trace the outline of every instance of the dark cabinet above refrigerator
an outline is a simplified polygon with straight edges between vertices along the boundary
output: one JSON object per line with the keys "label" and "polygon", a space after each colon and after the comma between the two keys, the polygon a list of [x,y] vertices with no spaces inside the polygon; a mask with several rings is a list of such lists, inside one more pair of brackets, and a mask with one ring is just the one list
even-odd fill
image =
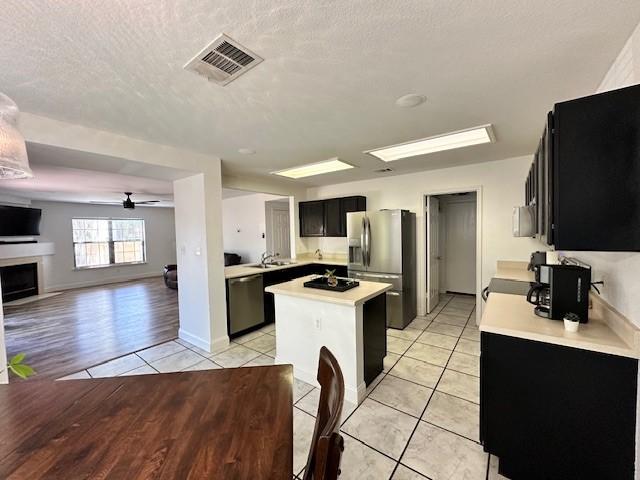
{"label": "dark cabinet above refrigerator", "polygon": [[548,116],[546,129],[541,139],[526,184],[525,202],[535,207],[537,236],[559,250],[596,251],[640,251],[640,85],[555,104]]}
{"label": "dark cabinet above refrigerator", "polygon": [[366,197],[362,196],[349,196],[351,197],[334,198],[330,199],[305,202],[300,202],[299,207],[300,233],[301,237],[346,237],[346,214],[351,212],[366,211]]}

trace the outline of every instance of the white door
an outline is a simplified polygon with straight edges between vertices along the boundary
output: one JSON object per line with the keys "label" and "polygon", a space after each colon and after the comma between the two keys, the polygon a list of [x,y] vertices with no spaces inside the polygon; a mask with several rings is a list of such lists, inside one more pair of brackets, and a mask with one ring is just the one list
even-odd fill
{"label": "white door", "polygon": [[466,201],[462,202],[448,203],[443,208],[446,215],[445,238],[446,249],[444,254],[445,290],[453,292],[471,294],[475,294],[476,268],[476,201]]}
{"label": "white door", "polygon": [[267,251],[279,254],[281,258],[291,258],[290,243],[290,231],[289,208],[288,202],[272,201],[265,203],[266,209],[266,239]]}
{"label": "white door", "polygon": [[439,236],[439,201],[436,197],[428,196],[426,204],[426,250],[427,288],[426,292],[427,304],[427,313],[429,313],[439,304],[439,265],[440,259]]}

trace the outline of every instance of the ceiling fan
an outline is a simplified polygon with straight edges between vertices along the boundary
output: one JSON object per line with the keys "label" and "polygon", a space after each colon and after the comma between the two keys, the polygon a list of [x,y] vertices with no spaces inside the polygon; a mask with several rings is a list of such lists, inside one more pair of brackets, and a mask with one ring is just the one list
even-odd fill
{"label": "ceiling fan", "polygon": [[[130,196],[134,193],[130,192],[124,192],[127,198],[121,202],[122,206],[126,209],[135,209],[136,204],[141,205],[146,205],[150,204],[159,203],[161,200],[152,200],[135,202],[131,200]],[[110,202],[92,201],[89,203],[95,204],[116,205],[120,205],[120,202]]]}

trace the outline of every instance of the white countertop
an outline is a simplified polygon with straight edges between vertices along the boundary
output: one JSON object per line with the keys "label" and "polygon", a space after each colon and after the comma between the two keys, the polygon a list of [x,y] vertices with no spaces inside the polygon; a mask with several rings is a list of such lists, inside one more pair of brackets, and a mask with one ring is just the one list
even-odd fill
{"label": "white countertop", "polygon": [[325,290],[304,287],[303,283],[317,276],[315,275],[310,275],[287,282],[267,287],[264,291],[278,295],[283,295],[351,306],[357,306],[383,293],[392,288],[392,284],[364,281],[359,281],[359,286],[344,292],[336,292]]}
{"label": "white countertop", "polygon": [[270,267],[268,268],[259,268],[257,263],[247,264],[243,264],[225,267],[225,279],[236,278],[246,276],[260,274],[267,272],[280,270],[312,264],[348,266],[347,260],[343,258],[328,258],[320,260],[315,259],[301,258],[302,259],[288,260],[283,260],[293,262],[287,265]]}
{"label": "white countertop", "polygon": [[[616,311],[597,296],[591,295],[591,302],[593,307],[589,312],[589,322],[580,326],[578,332],[573,333],[565,331],[563,321],[547,319],[535,315],[533,305],[529,304],[524,296],[495,293],[491,293],[485,306],[480,325],[480,331],[499,334],[536,341],[633,358],[640,358],[640,330],[631,322]],[[530,281],[531,272],[526,272],[526,266],[518,272],[517,265],[507,266],[501,263],[519,263],[517,262],[499,262],[498,269],[502,275],[498,278]]]}
{"label": "white countertop", "polygon": [[534,272],[527,270],[528,262],[506,261],[498,261],[496,274],[493,276],[496,278],[521,281],[531,282],[535,281],[535,277]]}

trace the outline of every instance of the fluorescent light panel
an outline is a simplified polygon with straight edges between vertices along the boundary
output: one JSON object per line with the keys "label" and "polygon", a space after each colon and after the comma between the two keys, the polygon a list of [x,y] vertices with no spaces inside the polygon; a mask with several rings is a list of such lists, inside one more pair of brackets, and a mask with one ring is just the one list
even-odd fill
{"label": "fluorescent light panel", "polygon": [[330,160],[304,165],[274,172],[272,174],[278,175],[294,179],[324,174],[354,168],[354,166],[348,164],[336,158]]}
{"label": "fluorescent light panel", "polygon": [[494,140],[491,124],[455,132],[448,133],[427,138],[372,150],[364,152],[374,156],[386,162],[397,160],[404,158],[432,153],[486,143],[492,143]]}

